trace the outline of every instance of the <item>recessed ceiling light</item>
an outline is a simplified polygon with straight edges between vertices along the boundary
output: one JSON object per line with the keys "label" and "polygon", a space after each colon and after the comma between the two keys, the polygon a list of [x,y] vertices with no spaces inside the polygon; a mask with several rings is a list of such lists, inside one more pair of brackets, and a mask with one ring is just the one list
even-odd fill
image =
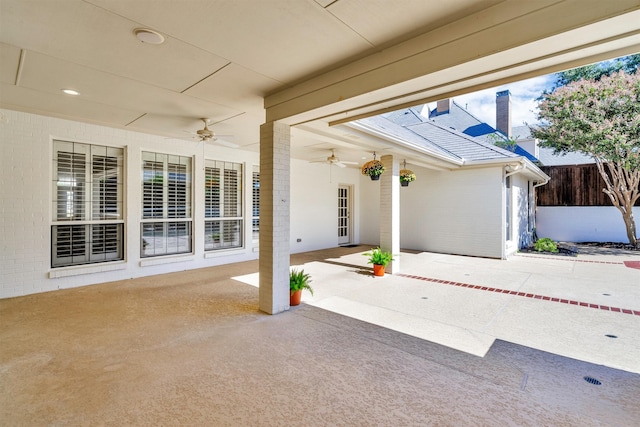
{"label": "recessed ceiling light", "polygon": [[81,94],[77,91],[70,89],[62,89],[62,91],[66,94],[76,96]]}
{"label": "recessed ceiling light", "polygon": [[138,28],[134,30],[134,33],[139,40],[144,43],[153,44],[162,44],[165,39],[163,35],[157,32],[150,29],[142,28]]}

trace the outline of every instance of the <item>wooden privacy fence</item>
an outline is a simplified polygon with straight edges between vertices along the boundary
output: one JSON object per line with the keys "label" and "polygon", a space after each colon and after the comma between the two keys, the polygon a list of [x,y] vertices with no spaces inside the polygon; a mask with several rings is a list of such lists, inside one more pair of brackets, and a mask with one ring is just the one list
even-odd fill
{"label": "wooden privacy fence", "polygon": [[[612,206],[610,199],[602,190],[605,188],[605,184],[595,164],[586,164],[582,165],[544,166],[540,168],[551,178],[548,184],[541,186],[536,189],[536,200],[538,206]],[[636,202],[635,206],[640,206],[640,200]]]}

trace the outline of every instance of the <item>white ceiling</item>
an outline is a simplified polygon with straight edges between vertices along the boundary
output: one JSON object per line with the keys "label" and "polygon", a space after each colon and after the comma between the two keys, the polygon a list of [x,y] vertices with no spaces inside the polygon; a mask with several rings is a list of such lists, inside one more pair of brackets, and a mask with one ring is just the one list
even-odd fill
{"label": "white ceiling", "polygon": [[[607,2],[587,0],[513,0],[161,0],[0,0],[0,107],[183,139],[202,127],[201,118],[210,118],[216,134],[233,135],[233,141],[244,149],[257,150],[260,124],[265,123],[265,98],[303,106],[315,94],[327,93],[327,101],[309,103],[313,116],[300,116],[305,125],[295,128],[292,155],[309,159],[323,158],[333,146],[342,160],[359,161],[367,151],[386,148],[364,136],[326,125],[330,122],[406,103],[415,103],[507,80],[639,50],[640,1],[622,0]],[[514,41],[511,47],[502,40],[482,36],[509,22],[548,30],[503,36]],[[427,54],[425,45],[432,49],[430,60],[444,65],[423,71],[398,66]],[[143,44],[134,35],[134,28],[151,28],[166,37],[162,45]],[[352,89],[355,95],[333,100],[331,91],[339,83]],[[76,89],[81,95],[74,97],[61,93],[62,88]],[[493,64],[481,72],[481,61]],[[559,15],[556,23],[548,23],[550,16]],[[458,40],[465,48],[451,48]],[[536,60],[523,61],[523,53]],[[559,13],[569,7],[576,13]]]}

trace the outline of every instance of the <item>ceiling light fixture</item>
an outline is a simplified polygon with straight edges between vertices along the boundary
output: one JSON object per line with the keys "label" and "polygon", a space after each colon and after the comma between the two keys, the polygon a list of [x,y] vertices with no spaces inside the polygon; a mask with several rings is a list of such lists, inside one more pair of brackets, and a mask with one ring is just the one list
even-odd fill
{"label": "ceiling light fixture", "polygon": [[77,91],[72,89],[62,89],[62,92],[68,95],[77,96],[81,94]]}
{"label": "ceiling light fixture", "polygon": [[165,40],[164,36],[157,32],[150,29],[142,28],[138,28],[134,30],[134,33],[139,40],[144,43],[151,44],[156,44],[154,45],[162,44]]}

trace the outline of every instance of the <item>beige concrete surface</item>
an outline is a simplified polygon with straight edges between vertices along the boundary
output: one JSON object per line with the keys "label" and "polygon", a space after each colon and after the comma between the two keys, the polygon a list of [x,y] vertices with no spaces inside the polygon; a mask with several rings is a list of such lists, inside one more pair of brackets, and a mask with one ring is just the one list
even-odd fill
{"label": "beige concrete surface", "polygon": [[[292,256],[292,265],[301,265],[313,275],[315,296],[305,295],[306,303],[274,317],[257,312],[258,291],[247,283],[256,277],[257,262],[251,262],[129,280],[4,300],[0,300],[0,426],[426,426],[634,426],[639,418],[640,375],[633,369],[615,369],[504,341],[503,335],[545,347],[574,334],[582,334],[574,341],[591,340],[579,351],[593,350],[586,358],[602,358],[633,367],[633,360],[626,360],[617,353],[638,350],[628,343],[627,334],[639,337],[636,316],[509,296],[395,276],[372,278],[361,254],[367,247],[320,251]],[[402,269],[414,268],[427,277],[450,274],[472,284],[475,279],[491,282],[487,269],[494,271],[496,284],[538,291],[531,275],[544,270],[545,260],[516,257],[508,262],[441,255],[403,253]],[[426,330],[443,337],[442,330],[458,330],[491,339],[493,343],[482,357],[314,306],[333,299],[358,308],[353,314],[364,312],[393,324],[407,323],[408,332]],[[609,292],[618,293],[612,282],[624,282],[638,276],[611,263],[606,286]],[[623,286],[625,306],[638,306],[634,288]],[[571,290],[587,299],[601,291],[593,281],[586,289]],[[597,341],[596,337],[614,330],[620,338]],[[544,325],[540,311],[554,318]],[[590,384],[583,377],[598,379],[601,385]]]}
{"label": "beige concrete surface", "polygon": [[[495,338],[572,358],[640,374],[640,315],[633,315],[500,293],[454,286],[390,275],[376,279],[368,273],[367,259],[360,252],[328,260],[351,270],[350,280],[359,280],[358,288],[339,281],[332,293],[306,294],[303,300],[310,304],[480,356],[486,354]],[[593,248],[585,248],[586,254],[570,257],[530,254],[518,254],[507,261],[440,254],[402,252],[402,274],[495,288],[632,310],[640,314],[640,270],[626,267],[622,261],[640,260],[640,253],[608,250],[598,253]],[[325,261],[304,264],[307,271],[321,280],[330,268]]]}

